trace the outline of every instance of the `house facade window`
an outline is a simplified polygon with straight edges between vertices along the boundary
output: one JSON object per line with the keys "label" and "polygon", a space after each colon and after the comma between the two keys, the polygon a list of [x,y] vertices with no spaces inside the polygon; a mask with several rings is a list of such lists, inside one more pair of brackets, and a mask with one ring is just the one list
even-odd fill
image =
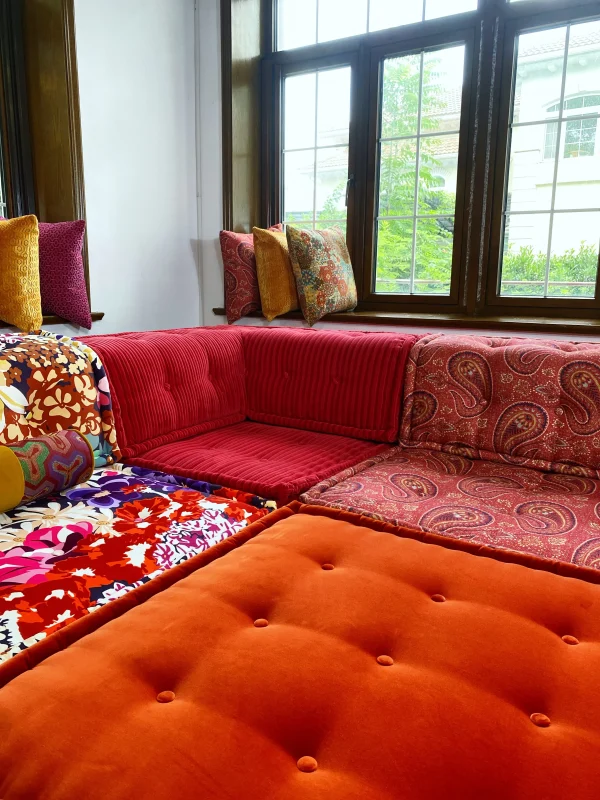
{"label": "house facade window", "polygon": [[580,0],[577,5],[559,0],[432,0],[408,4],[387,0],[274,0],[271,48],[263,59],[263,131],[266,148],[263,194],[264,224],[283,222],[317,229],[335,225],[345,231],[356,274],[360,310],[474,316],[508,314],[588,316],[600,307],[598,264],[600,233],[600,150],[598,139],[600,108],[600,16],[594,3]]}

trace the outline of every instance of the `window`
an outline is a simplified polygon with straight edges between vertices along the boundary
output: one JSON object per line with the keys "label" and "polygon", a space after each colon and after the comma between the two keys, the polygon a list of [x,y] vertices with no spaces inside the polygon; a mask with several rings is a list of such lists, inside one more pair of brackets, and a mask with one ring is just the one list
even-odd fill
{"label": "window", "polygon": [[598,139],[600,108],[600,21],[595,0],[534,0],[429,0],[410,3],[383,0],[274,0],[274,45],[262,60],[264,147],[263,225],[281,221],[314,229],[335,225],[346,231],[359,291],[359,310],[425,314],[552,316],[594,316],[590,309],[600,309],[599,253],[600,235],[600,150]]}
{"label": "window", "polygon": [[[500,284],[500,298],[554,298],[595,299],[597,290],[598,266],[598,242],[600,238],[600,159],[594,158],[600,97],[598,93],[575,95],[568,90],[588,86],[592,90],[600,85],[600,22],[560,25],[543,31],[523,34],[517,37],[516,93],[512,105],[512,133],[509,158],[509,171],[504,213],[504,235]],[[545,97],[558,94],[559,101],[548,106],[545,113],[556,120],[543,125],[534,118]],[[539,128],[545,130],[544,159],[539,159],[535,145]]]}

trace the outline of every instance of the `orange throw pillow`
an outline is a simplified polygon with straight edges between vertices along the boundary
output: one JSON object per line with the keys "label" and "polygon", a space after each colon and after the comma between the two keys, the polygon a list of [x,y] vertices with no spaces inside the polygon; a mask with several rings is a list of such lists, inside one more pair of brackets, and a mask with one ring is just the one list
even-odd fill
{"label": "orange throw pillow", "polygon": [[42,326],[42,311],[39,270],[39,237],[38,222],[35,216],[31,215],[15,219],[0,221],[0,321],[15,326],[23,331],[37,330]]}
{"label": "orange throw pillow", "polygon": [[298,294],[290,260],[286,233],[270,231],[254,227],[253,231],[257,273],[263,313],[266,319],[270,321],[276,317],[299,308]]}

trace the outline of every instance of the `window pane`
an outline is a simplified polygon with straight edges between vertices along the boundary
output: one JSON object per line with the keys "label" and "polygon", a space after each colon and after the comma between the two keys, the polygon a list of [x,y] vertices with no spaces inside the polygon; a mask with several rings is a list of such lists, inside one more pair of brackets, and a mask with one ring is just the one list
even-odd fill
{"label": "window pane", "polygon": [[516,214],[508,217],[506,221],[502,267],[501,295],[507,297],[545,297],[545,281],[550,219],[550,214]]}
{"label": "window pane", "polygon": [[315,143],[316,86],[316,72],[288,77],[285,82],[284,138],[284,146],[286,150],[314,147]]}
{"label": "window pane", "polygon": [[464,46],[459,46],[420,54],[385,59],[382,66],[381,135],[379,149],[376,268],[375,291],[384,293],[448,295],[450,291],[456,198],[459,140],[458,134],[449,132],[459,130],[464,66]]}
{"label": "window pane", "polygon": [[375,293],[398,294],[411,294],[411,267],[413,256],[413,239],[414,227],[413,220],[381,220],[378,225],[377,238],[377,267]]}
{"label": "window pane", "polygon": [[344,0],[342,9],[339,0],[318,0],[318,41],[323,42],[347,37],[367,32],[368,5],[367,0]]}
{"label": "window pane", "polygon": [[477,10],[479,0],[277,0],[278,33],[277,38],[277,49],[281,50],[334,40],[378,30],[387,29],[431,19]]}
{"label": "window pane", "polygon": [[566,26],[560,28],[525,34],[518,37],[518,52],[516,72],[515,95],[513,114],[513,123],[520,123],[558,118],[565,53]]}
{"label": "window pane", "polygon": [[296,221],[312,221],[314,217],[314,192],[315,150],[303,150],[285,153],[284,160],[284,199],[285,221],[289,222]]}
{"label": "window pane", "polygon": [[302,222],[314,227],[315,223],[338,223],[345,231],[346,207],[346,188],[348,174],[351,67],[344,67],[316,71],[286,78],[284,87],[285,103],[282,137],[284,143],[283,154],[283,209],[285,222]]}
{"label": "window pane", "polygon": [[412,2],[390,2],[390,0],[371,0],[370,7],[369,30],[374,31],[422,21],[423,13],[422,2],[419,0]]}
{"label": "window pane", "polygon": [[278,22],[277,49],[282,50],[291,49],[316,43],[317,19],[317,0],[278,0],[277,12]]}
{"label": "window pane", "polygon": [[515,78],[514,109],[509,158],[509,171],[504,213],[505,239],[500,292],[502,296],[593,298],[595,293],[600,233],[600,157],[598,137],[600,110],[600,22],[584,23],[518,36],[518,58]]}
{"label": "window pane", "polygon": [[572,297],[593,298],[595,294],[595,287],[598,264],[598,255],[600,236],[600,213],[588,212],[586,213],[575,213],[555,214],[552,232],[552,254],[549,266],[549,276],[548,297]]}
{"label": "window pane", "polygon": [[426,0],[426,19],[432,19],[477,10],[477,0]]}
{"label": "window pane", "polygon": [[453,217],[434,219],[418,219],[416,230],[415,282],[414,293],[419,294],[449,295],[450,291],[452,264],[454,221]]}

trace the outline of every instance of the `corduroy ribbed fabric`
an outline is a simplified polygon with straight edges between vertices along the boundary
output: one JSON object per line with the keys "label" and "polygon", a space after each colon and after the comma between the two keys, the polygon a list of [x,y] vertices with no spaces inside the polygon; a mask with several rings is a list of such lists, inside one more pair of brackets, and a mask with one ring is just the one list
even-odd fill
{"label": "corduroy ribbed fabric", "polygon": [[247,378],[248,417],[254,421],[389,443],[397,442],[405,366],[408,354],[417,336],[374,332],[311,331],[289,328],[267,329],[247,327],[242,329]]}
{"label": "corduroy ribbed fabric", "polygon": [[245,369],[241,334],[239,330],[223,327],[218,327],[87,337],[82,340],[95,350],[102,360],[110,382],[119,443],[124,458],[132,458],[160,446],[243,421],[246,417]]}
{"label": "corduroy ribbed fabric", "polygon": [[245,422],[200,435],[185,441],[173,442],[145,453],[142,457],[130,460],[136,465],[224,485],[276,500],[281,506],[324,478],[387,449],[385,445],[334,435],[250,422]]}

